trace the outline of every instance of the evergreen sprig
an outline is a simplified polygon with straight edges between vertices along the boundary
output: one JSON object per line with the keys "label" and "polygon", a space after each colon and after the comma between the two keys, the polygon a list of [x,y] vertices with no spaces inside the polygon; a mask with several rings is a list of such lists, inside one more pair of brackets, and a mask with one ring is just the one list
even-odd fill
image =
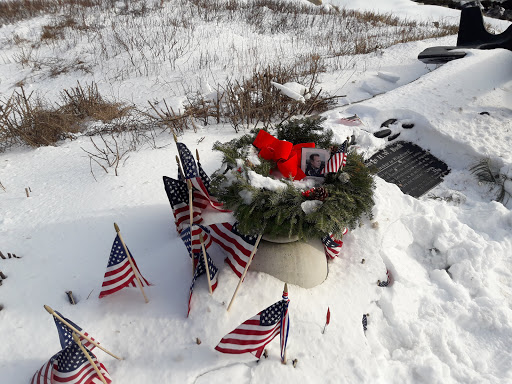
{"label": "evergreen sprig", "polygon": [[332,130],[324,130],[322,124],[327,118],[313,117],[309,117],[302,119],[297,119],[289,121],[284,124],[280,124],[276,126],[276,137],[280,140],[286,140],[291,142],[294,144],[314,142],[319,148],[328,148],[333,145],[332,138],[333,140],[333,134]]}

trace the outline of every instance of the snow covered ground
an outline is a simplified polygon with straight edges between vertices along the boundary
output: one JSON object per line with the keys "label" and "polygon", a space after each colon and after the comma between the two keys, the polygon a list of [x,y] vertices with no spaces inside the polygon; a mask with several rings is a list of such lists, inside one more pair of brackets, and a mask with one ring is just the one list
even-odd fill
{"label": "snow covered ground", "polygon": [[[18,254],[24,258],[0,260],[0,270],[8,276],[0,288],[0,341],[0,376],[2,384],[28,383],[36,370],[60,349],[53,318],[42,308],[45,303],[82,327],[112,352],[125,358],[121,362],[100,351],[96,352],[116,383],[288,383],[512,383],[512,198],[506,205],[493,201],[497,189],[479,182],[468,168],[487,157],[496,172],[512,177],[512,52],[503,50],[469,51],[466,57],[441,66],[425,65],[416,59],[418,53],[432,45],[454,45],[456,37],[402,44],[357,58],[357,68],[321,75],[322,89],[343,96],[340,106],[324,114],[326,127],[332,128],[339,140],[354,133],[360,150],[369,156],[388,143],[371,135],[389,118],[415,123],[415,128],[403,131],[399,123],[390,127],[404,139],[418,144],[448,164],[452,171],[440,185],[419,200],[403,194],[397,187],[376,177],[374,224],[366,220],[345,237],[341,257],[329,263],[329,274],[325,282],[311,290],[289,285],[290,311],[289,361],[299,359],[296,367],[280,364],[278,340],[268,345],[269,357],[258,362],[252,355],[222,355],[213,348],[234,327],[281,298],[283,282],[263,273],[249,272],[230,312],[225,311],[239,279],[222,261],[225,255],[213,245],[211,254],[220,270],[218,288],[210,297],[204,277],[196,283],[190,317],[186,318],[191,263],[175,229],[171,211],[162,183],[162,175],[176,177],[175,155],[177,151],[171,137],[163,135],[156,140],[161,149],[143,149],[132,153],[116,175],[95,171],[96,180],[91,176],[88,157],[81,149],[92,145],[87,137],[61,143],[58,147],[16,148],[0,154],[0,181],[6,190],[0,190],[0,251]],[[116,221],[145,278],[155,285],[145,289],[150,301],[147,305],[138,289],[130,288],[100,300],[98,296],[115,232],[112,224]],[[236,136],[230,126],[210,126],[183,135],[183,142],[200,153],[203,166],[209,174],[220,166],[220,154],[210,151],[214,140],[226,141]],[[415,19],[419,15],[409,9],[421,6],[405,1],[370,2]],[[422,17],[458,17],[455,10],[422,6]],[[339,124],[339,118],[355,114],[361,117],[364,126],[348,127]],[[395,280],[390,287],[377,287],[377,279],[385,280],[387,268]],[[331,312],[331,323],[321,335],[328,306]],[[64,291],[72,290],[78,305],[70,305]],[[361,324],[362,314],[369,314],[366,334]],[[366,1],[350,2],[353,6],[369,6]],[[31,187],[30,198],[25,196],[25,187]]]}

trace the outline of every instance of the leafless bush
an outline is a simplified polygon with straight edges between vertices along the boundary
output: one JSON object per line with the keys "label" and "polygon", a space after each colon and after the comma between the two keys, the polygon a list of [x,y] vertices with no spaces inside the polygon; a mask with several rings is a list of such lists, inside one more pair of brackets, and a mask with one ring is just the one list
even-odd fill
{"label": "leafless bush", "polygon": [[63,90],[60,94],[62,103],[59,108],[65,112],[73,115],[80,119],[91,118],[95,120],[107,121],[111,121],[127,115],[133,108],[132,106],[127,106],[121,103],[106,100],[99,92],[96,83],[86,84],[85,88],[77,81],[77,86],[73,88]]}
{"label": "leafless bush", "polygon": [[105,100],[99,93],[95,83],[88,85],[84,88],[78,83],[77,87],[61,92],[62,104],[53,105],[32,93],[27,95],[23,87],[19,91],[15,91],[5,102],[0,101],[0,149],[5,149],[16,144],[22,144],[34,147],[53,145],[58,141],[67,138],[72,138],[83,129],[83,122],[90,119],[106,121],[118,120],[111,131],[131,130],[137,127],[137,123],[123,125],[121,118],[128,115],[133,107]]}
{"label": "leafless bush", "polygon": [[298,101],[285,96],[270,83],[284,84],[290,82],[303,82],[306,76],[302,76],[296,71],[297,67],[286,67],[278,65],[273,67],[268,67],[262,71],[254,71],[252,77],[240,80],[231,80],[222,88],[223,103],[221,104],[223,116],[228,119],[237,132],[240,127],[255,126],[261,122],[265,127],[277,121],[282,122],[296,115],[306,115],[314,111],[321,112],[327,109],[330,100],[314,91],[318,72],[308,73],[311,78],[310,86],[307,92],[312,95],[304,102]]}
{"label": "leafless bush", "polygon": [[[183,112],[176,112],[165,103],[165,108],[158,109],[154,104],[150,103],[151,107],[162,123],[169,127],[176,134],[183,133],[186,129],[195,128],[194,120],[199,120],[204,124],[229,122],[237,132],[242,127],[251,127],[261,123],[265,127],[271,124],[285,121],[296,115],[305,115],[314,112],[323,112],[334,104],[334,98],[322,94],[320,90],[315,90],[319,74],[326,69],[318,55],[305,58],[299,58],[294,65],[286,66],[278,64],[261,70],[254,69],[252,75],[247,78],[228,80],[225,85],[219,86],[212,93],[205,95],[198,93],[189,97]],[[305,102],[297,101],[282,94],[273,86],[272,82],[283,84],[291,82],[295,82],[309,85],[305,92],[308,96]]]}
{"label": "leafless bush", "polygon": [[4,103],[0,104],[0,149],[4,149],[15,144],[24,144],[35,147],[52,145],[78,131],[76,124],[77,120],[73,115],[64,113],[50,107],[41,99],[33,96],[33,92],[27,95],[22,87],[20,91],[15,91],[9,99]]}
{"label": "leafless bush", "polygon": [[118,176],[118,169],[121,164],[121,159],[124,163],[129,157],[129,153],[136,151],[144,147],[157,148],[156,141],[156,128],[161,126],[157,124],[145,114],[138,111],[132,111],[133,113],[105,124],[102,124],[96,128],[90,130],[87,133],[92,144],[92,148],[88,149],[81,147],[82,150],[88,154],[90,164],[91,173],[96,180],[93,168],[94,163],[107,173],[110,168],[113,168],[116,176]]}
{"label": "leafless bush", "polygon": [[136,149],[131,141],[126,141],[124,135],[122,135],[111,133],[107,135],[101,133],[94,137],[90,137],[90,140],[93,146],[94,150],[87,150],[82,147],[80,148],[89,155],[91,171],[94,178],[95,178],[92,166],[93,162],[100,166],[108,174],[108,168],[114,168],[115,175],[118,176],[118,168],[122,159],[125,158],[125,162],[128,157],[127,154]]}
{"label": "leafless bush", "polygon": [[155,105],[150,103],[151,106],[157,115],[160,123],[169,128],[172,133],[177,134],[181,134],[190,129],[197,131],[197,128],[194,121],[194,118],[200,118],[206,113],[196,108],[186,108],[185,112],[182,113],[181,111],[175,112],[172,107],[170,109],[164,99],[165,109],[157,109]]}

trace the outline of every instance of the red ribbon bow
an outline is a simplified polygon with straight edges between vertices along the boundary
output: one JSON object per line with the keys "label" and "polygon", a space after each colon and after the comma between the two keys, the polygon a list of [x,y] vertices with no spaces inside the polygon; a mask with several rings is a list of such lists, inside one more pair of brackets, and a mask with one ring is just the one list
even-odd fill
{"label": "red ribbon bow", "polygon": [[260,150],[259,155],[262,159],[276,161],[278,169],[284,177],[291,177],[295,180],[301,180],[306,176],[300,167],[301,161],[301,154],[302,148],[315,148],[315,143],[306,143],[294,145],[290,142],[283,140],[279,140],[264,130],[260,130],[256,138],[252,144]]}

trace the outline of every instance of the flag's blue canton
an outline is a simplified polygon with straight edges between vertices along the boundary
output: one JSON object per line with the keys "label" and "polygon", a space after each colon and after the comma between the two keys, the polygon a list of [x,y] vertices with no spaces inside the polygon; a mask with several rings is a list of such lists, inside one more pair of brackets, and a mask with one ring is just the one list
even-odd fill
{"label": "flag's blue canton", "polygon": [[185,182],[164,176],[163,179],[166,192],[170,202],[173,208],[177,206],[176,205],[185,203],[187,206],[189,203],[188,188]]}
{"label": "flag's blue canton", "polygon": [[187,249],[188,252],[191,253],[191,235],[190,226],[189,226],[181,232],[180,236]]}
{"label": "flag's blue canton", "polygon": [[[108,263],[107,268],[111,267],[120,263],[125,259],[127,258],[127,256],[124,250],[124,248],[119,238],[119,235],[117,235],[113,245],[111,251]],[[128,252],[131,254],[128,248]]]}
{"label": "flag's blue canton", "polygon": [[283,311],[283,306],[284,302],[282,301],[277,302],[260,313],[260,324],[263,326],[270,326],[275,324],[280,321]]}
{"label": "flag's blue canton", "polygon": [[[206,253],[207,259],[210,277],[210,280],[213,280],[217,273],[218,269],[214,264],[213,261],[210,257],[206,251]],[[204,257],[201,256],[203,255],[198,255],[199,257],[199,261],[198,265],[196,269],[198,274],[198,277],[206,273],[206,270],[204,261]]]}
{"label": "flag's blue canton", "polygon": [[200,177],[204,185],[208,191],[209,192],[210,192],[209,189],[211,182],[210,178],[203,169],[199,161],[197,162],[198,172]]}
{"label": "flag's blue canton", "polygon": [[[54,318],[58,332],[61,346],[64,350],[69,344],[75,343],[72,337],[72,330],[58,319],[55,315]],[[80,327],[70,320],[66,319],[67,322],[74,327],[77,331],[82,331],[81,327]],[[60,317],[65,319],[65,317],[57,311],[54,312],[60,316]]]}
{"label": "flag's blue canton", "polygon": [[258,236],[254,235],[249,235],[243,234],[238,230],[239,222],[237,222],[233,224],[232,229],[231,231],[236,235],[238,236],[247,243],[254,246],[256,242]]}
{"label": "flag's blue canton", "polygon": [[198,172],[196,163],[192,154],[185,144],[177,142],[178,150],[182,164],[183,169],[185,174],[185,178],[188,179],[198,177]]}
{"label": "flag's blue canton", "polygon": [[326,247],[331,248],[339,247],[340,245],[333,240],[329,235],[327,235],[323,237],[322,240],[323,243]]}
{"label": "flag's blue canton", "polygon": [[[76,343],[71,344],[56,355],[56,360],[59,372],[63,373],[67,373],[71,372],[75,370],[82,365],[87,361],[87,357],[85,355]],[[94,355],[86,349],[86,352],[89,353],[90,357],[94,357]]]}
{"label": "flag's blue canton", "polygon": [[[192,249],[191,226],[189,226],[181,232],[180,236],[186,247],[189,254],[190,256]],[[209,229],[201,225],[193,225],[192,229],[194,229],[198,227],[202,229],[202,231],[206,233],[210,233]]]}
{"label": "flag's blue canton", "polygon": [[378,286],[381,287],[387,287],[389,284],[389,279],[385,281],[382,281],[378,282]]}
{"label": "flag's blue canton", "polygon": [[[206,270],[204,261],[204,257],[199,253],[194,253],[194,258],[199,260],[196,268],[194,274],[191,285],[190,290],[192,293],[197,278],[206,273]],[[219,269],[214,265],[213,261],[210,257],[206,251],[208,266],[209,268],[210,280],[213,281]]]}
{"label": "flag's blue canton", "polygon": [[365,314],[363,314],[362,320],[363,330],[366,331],[367,331],[367,315]]}

